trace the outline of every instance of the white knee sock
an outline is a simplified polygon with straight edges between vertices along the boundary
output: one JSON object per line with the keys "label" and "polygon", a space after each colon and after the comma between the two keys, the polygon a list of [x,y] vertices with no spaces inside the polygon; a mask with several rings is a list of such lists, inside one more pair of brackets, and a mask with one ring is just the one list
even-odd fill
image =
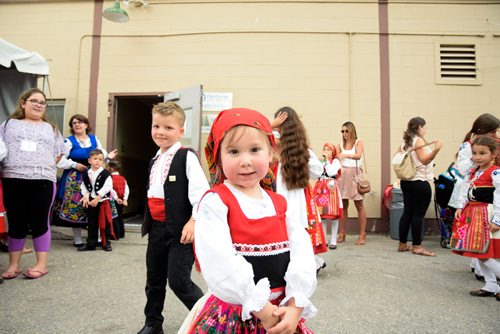
{"label": "white knee sock", "polygon": [[474,274],[481,276],[483,276],[483,274],[481,268],[479,264],[479,260],[476,258],[472,258],[471,261],[471,265],[470,263],[471,268],[474,268]]}
{"label": "white knee sock", "polygon": [[322,219],[322,225],[325,237],[326,239],[327,233],[327,223],[328,221],[324,219]]}
{"label": "white knee sock", "polygon": [[72,228],[73,232],[74,242],[76,244],[81,244],[83,243],[81,235],[81,228]]}
{"label": "white knee sock", "polygon": [[316,269],[319,269],[323,267],[325,263],[324,259],[317,255],[315,255]]}
{"label": "white knee sock", "polygon": [[337,237],[339,222],[336,218],[335,220],[332,220],[332,226],[331,239],[331,243],[332,245],[336,245],[337,243]]}
{"label": "white knee sock", "polygon": [[496,278],[496,273],[500,273],[500,263],[492,259],[489,259],[484,262],[480,260],[478,261],[482,271],[486,284],[482,289],[491,292],[496,293],[500,292],[500,288],[497,283]]}

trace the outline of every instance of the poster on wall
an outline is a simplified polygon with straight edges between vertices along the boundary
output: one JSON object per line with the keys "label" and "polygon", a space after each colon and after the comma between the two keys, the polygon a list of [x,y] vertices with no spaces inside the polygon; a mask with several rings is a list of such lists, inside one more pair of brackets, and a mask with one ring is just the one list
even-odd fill
{"label": "poster on wall", "polygon": [[217,116],[218,112],[223,110],[232,108],[233,100],[233,93],[221,92],[204,92],[202,96],[202,124],[201,133],[209,133],[211,126],[213,122]]}

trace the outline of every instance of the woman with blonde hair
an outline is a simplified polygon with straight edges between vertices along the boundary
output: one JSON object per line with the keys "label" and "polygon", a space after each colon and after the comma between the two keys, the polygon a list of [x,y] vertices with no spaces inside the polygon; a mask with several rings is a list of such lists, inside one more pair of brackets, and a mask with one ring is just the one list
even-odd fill
{"label": "woman with blonde hair", "polygon": [[344,214],[340,220],[339,229],[339,236],[337,242],[341,243],[345,241],[346,229],[346,223],[348,212],[349,200],[353,200],[358,214],[359,226],[359,236],[355,245],[364,245],[366,241],[366,234],[367,216],[363,201],[364,196],[357,191],[357,175],[362,174],[363,155],[364,151],[363,142],[357,135],[356,129],[353,123],[348,121],[343,124],[341,129],[342,139],[342,143],[336,148],[339,153],[338,158],[342,163],[341,174],[338,183],[342,198]]}

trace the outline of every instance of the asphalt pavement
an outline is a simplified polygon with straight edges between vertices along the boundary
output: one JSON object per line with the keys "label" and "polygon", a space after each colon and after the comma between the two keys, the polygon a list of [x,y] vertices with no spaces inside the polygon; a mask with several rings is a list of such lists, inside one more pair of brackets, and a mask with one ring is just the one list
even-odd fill
{"label": "asphalt pavement", "polygon": [[[350,236],[338,248],[323,255],[328,266],[319,273],[317,290],[311,299],[320,313],[306,322],[316,334],[336,333],[500,333],[500,303],[493,298],[471,297],[468,290],[482,288],[482,283],[476,280],[469,268],[469,260],[453,254],[439,245],[439,236],[425,236],[424,245],[438,254],[434,258],[396,252],[397,242],[386,235],[368,235],[366,246],[355,246],[356,236]],[[39,279],[31,280],[20,277],[0,283],[0,334],[113,333],[134,334],[143,326],[144,316],[145,255],[147,239],[141,237],[137,227],[127,226],[127,237],[113,243],[113,251],[77,252],[72,245],[71,228],[52,227],[53,239],[49,262],[49,274]],[[176,333],[188,311],[169,289],[164,310],[165,321],[164,326],[165,333]],[[22,267],[24,271],[35,263],[34,253],[22,256]],[[8,253],[0,253],[0,273],[7,269]],[[206,292],[206,286],[201,275],[193,270],[193,279]]]}

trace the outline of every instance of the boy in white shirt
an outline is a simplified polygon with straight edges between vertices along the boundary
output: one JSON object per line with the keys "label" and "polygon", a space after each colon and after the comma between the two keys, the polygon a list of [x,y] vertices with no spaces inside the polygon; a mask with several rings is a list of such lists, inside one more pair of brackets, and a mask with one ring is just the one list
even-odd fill
{"label": "boy in white shirt", "polygon": [[104,155],[102,151],[98,150],[91,150],[88,161],[91,168],[86,172],[82,174],[81,192],[83,197],[81,201],[84,208],[87,208],[88,226],[88,234],[87,241],[85,245],[76,249],[79,251],[95,251],[98,240],[98,231],[100,230],[101,234],[103,251],[112,251],[110,240],[110,236],[114,237],[109,196],[113,186],[112,179],[109,172],[103,168],[104,160]]}

